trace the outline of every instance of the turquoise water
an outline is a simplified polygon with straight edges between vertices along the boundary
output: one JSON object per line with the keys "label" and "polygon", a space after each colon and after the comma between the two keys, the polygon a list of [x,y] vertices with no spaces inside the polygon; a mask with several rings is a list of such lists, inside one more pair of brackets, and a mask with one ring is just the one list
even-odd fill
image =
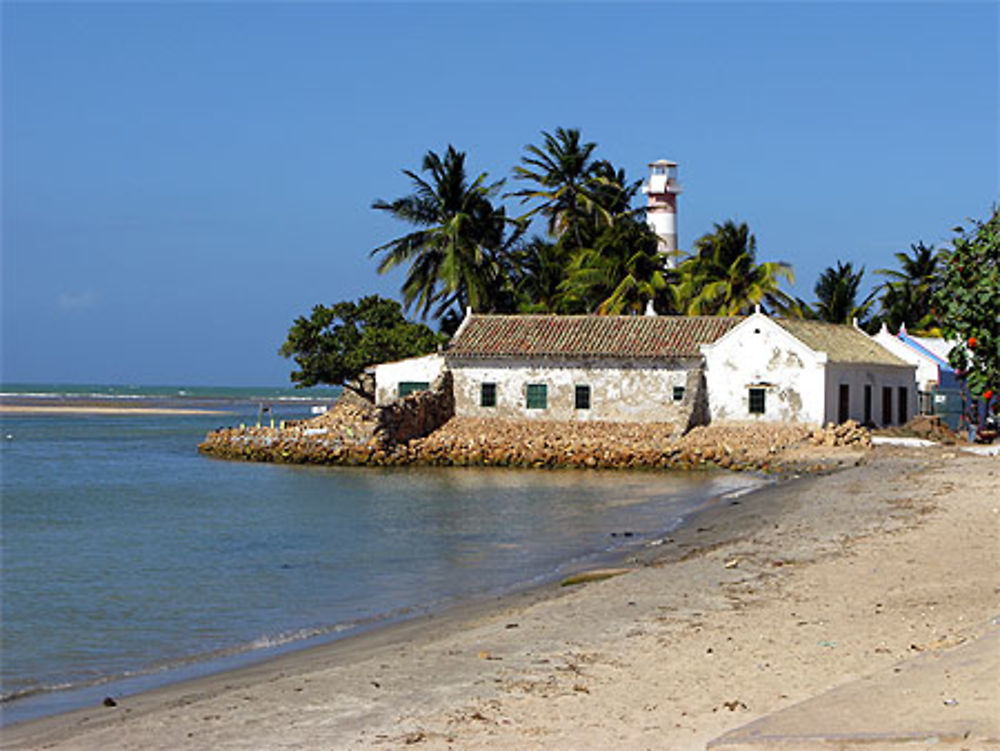
{"label": "turquoise water", "polygon": [[[226,415],[2,415],[2,638],[0,660],[4,723],[93,703],[95,693],[116,695],[291,648],[352,633],[412,614],[543,582],[625,544],[638,544],[675,526],[682,515],[714,496],[754,485],[752,478],[723,474],[554,472],[484,469],[309,468],[224,462],[199,456],[194,447],[208,429],[252,418],[264,397],[278,401],[280,393],[218,391],[190,396],[144,390],[137,394],[183,407],[190,397],[226,407]],[[306,416],[315,400],[281,402],[281,417]]]}

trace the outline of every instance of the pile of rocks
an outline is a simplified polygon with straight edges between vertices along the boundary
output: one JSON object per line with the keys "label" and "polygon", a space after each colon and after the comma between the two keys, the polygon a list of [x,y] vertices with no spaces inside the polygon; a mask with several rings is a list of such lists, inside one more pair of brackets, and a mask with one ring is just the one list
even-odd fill
{"label": "pile of rocks", "polygon": [[816,446],[837,447],[858,447],[867,448],[872,445],[871,432],[866,428],[853,420],[839,424],[829,423],[821,429],[813,430],[809,438],[811,444]]}
{"label": "pile of rocks", "polygon": [[448,413],[449,404],[435,400],[431,391],[399,401],[393,411],[351,402],[340,402],[326,414],[282,429],[254,428],[220,430],[209,434],[198,450],[222,458],[295,463],[391,465],[559,467],[619,469],[654,468],[690,469],[709,465],[738,470],[781,469],[783,452],[812,446],[865,448],[871,444],[869,432],[854,422],[815,430],[799,425],[735,424],[698,427],[678,438],[675,425],[664,423],[560,422],[466,418],[454,417],[422,438],[419,433],[437,426],[435,422]]}
{"label": "pile of rocks", "polygon": [[405,452],[408,461],[433,465],[555,467],[642,467],[669,466],[669,458],[676,448],[673,438],[675,427],[667,423],[568,422],[466,418],[456,417],[422,440],[412,441]]}
{"label": "pile of rocks", "polygon": [[450,374],[446,374],[428,390],[417,392],[384,407],[377,407],[347,390],[329,411],[315,418],[285,422],[279,428],[259,427],[244,427],[224,429],[210,432],[198,448],[201,453],[227,459],[295,463],[389,464],[402,462],[406,452],[401,451],[408,440],[426,435],[450,419],[454,411]]}

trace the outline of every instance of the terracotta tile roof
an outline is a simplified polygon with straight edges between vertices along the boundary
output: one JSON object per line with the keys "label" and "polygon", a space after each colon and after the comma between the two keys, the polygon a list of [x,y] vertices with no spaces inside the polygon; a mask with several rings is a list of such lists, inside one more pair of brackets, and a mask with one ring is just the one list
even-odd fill
{"label": "terracotta tile roof", "polygon": [[453,339],[445,354],[464,358],[565,357],[654,358],[695,358],[701,356],[699,345],[712,343],[743,319],[737,318],[665,316],[623,316],[497,315],[476,314],[469,317]]}
{"label": "terracotta tile roof", "polygon": [[774,322],[783,328],[813,350],[826,353],[830,362],[843,363],[864,363],[894,365],[907,365],[907,363],[874,340],[862,331],[849,325],[827,323],[808,320],[774,318]]}

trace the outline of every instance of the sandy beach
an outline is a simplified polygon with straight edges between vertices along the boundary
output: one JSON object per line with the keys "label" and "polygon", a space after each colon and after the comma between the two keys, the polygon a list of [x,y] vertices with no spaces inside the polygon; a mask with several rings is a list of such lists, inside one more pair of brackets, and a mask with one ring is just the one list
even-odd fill
{"label": "sandy beach", "polygon": [[[699,749],[735,728],[871,675],[977,644],[997,630],[994,620],[1000,613],[1000,461],[947,447],[916,449],[881,447],[871,450],[837,450],[842,471],[790,480],[707,509],[683,529],[622,563],[629,571],[613,578],[567,587],[552,586],[415,620],[243,669],[134,696],[117,698],[116,707],[99,706],[4,729],[2,748],[107,749],[390,749]],[[996,748],[1000,738],[1000,678],[958,672],[917,692],[870,697],[887,720],[942,711],[971,722],[956,748]],[[824,748],[852,748],[848,742]]]}

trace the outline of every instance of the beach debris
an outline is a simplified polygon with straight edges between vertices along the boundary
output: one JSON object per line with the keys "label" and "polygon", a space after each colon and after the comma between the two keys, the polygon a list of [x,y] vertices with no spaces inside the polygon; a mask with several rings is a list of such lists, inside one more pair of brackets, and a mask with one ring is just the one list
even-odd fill
{"label": "beach debris", "polygon": [[818,646],[830,648],[833,648],[837,646],[837,642],[833,641],[827,641],[826,640],[818,642]]}
{"label": "beach debris", "polygon": [[607,569],[597,569],[589,571],[580,572],[569,576],[562,580],[561,586],[570,586],[583,583],[600,581],[624,574],[629,573],[633,569],[625,568],[611,568]]}
{"label": "beach debris", "polygon": [[957,706],[959,703],[957,699],[951,698],[943,700],[943,704],[946,706]]}
{"label": "beach debris", "polygon": [[109,696],[106,696],[103,700],[102,704],[106,707],[116,707],[117,705],[116,700]]}
{"label": "beach debris", "polygon": [[494,661],[499,661],[503,659],[502,657],[492,655],[489,651],[483,650],[478,653],[478,656],[480,659]]}
{"label": "beach debris", "polygon": [[727,709],[732,712],[738,709],[748,709],[748,706],[741,700],[736,699],[734,700],[722,702],[721,706],[713,708],[713,713],[718,711],[718,709],[723,708]]}
{"label": "beach debris", "polygon": [[426,740],[426,734],[422,731],[417,731],[405,734],[402,738],[403,743],[406,745],[411,745],[422,742]]}
{"label": "beach debris", "polygon": [[724,563],[724,568],[729,569],[734,569],[738,567],[740,562],[738,558],[734,558]]}
{"label": "beach debris", "polygon": [[505,625],[505,629],[511,629],[518,628],[520,624],[516,623],[508,623]]}

